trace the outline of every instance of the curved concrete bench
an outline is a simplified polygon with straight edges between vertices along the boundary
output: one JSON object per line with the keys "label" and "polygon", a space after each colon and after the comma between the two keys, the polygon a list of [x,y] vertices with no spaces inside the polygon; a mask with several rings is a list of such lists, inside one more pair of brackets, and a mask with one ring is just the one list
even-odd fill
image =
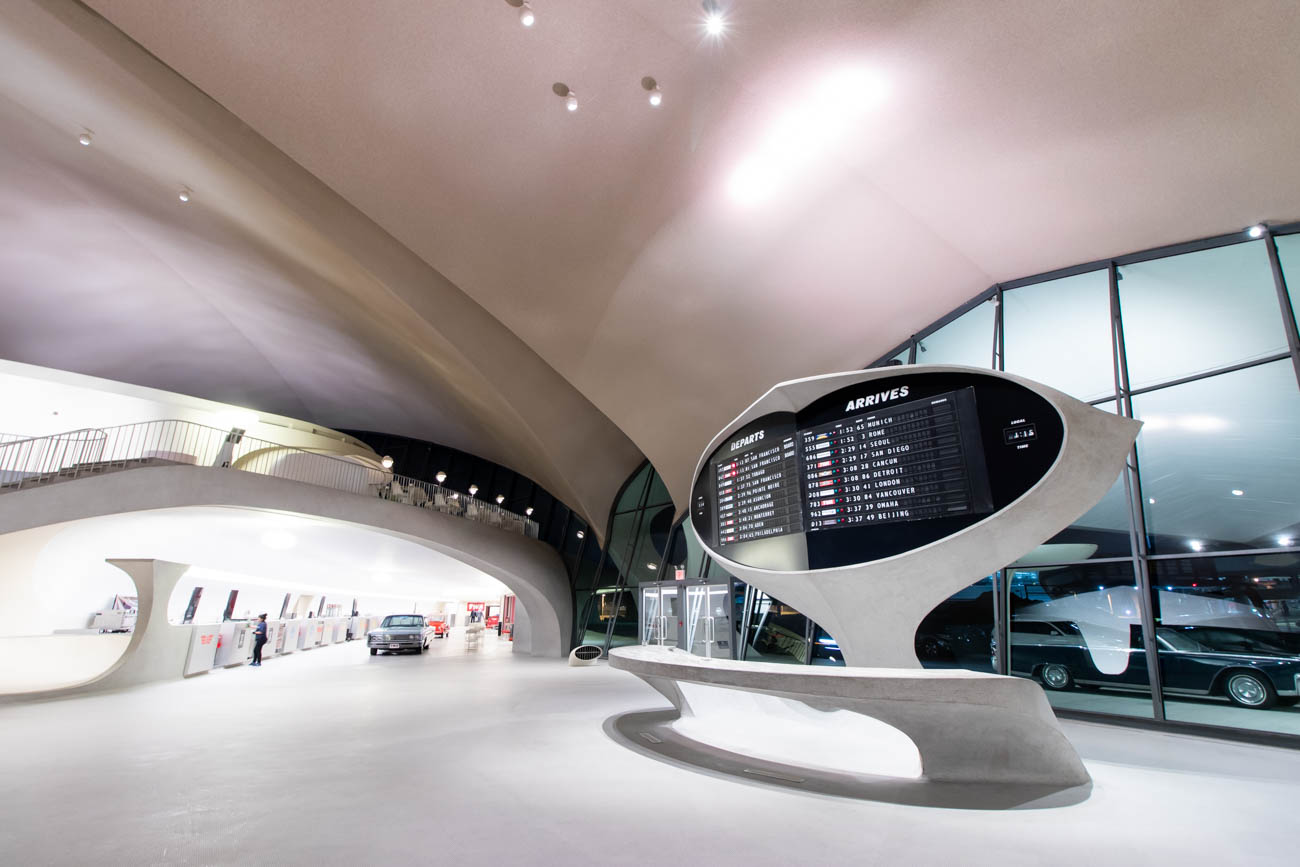
{"label": "curved concrete bench", "polygon": [[[962,670],[921,670],[817,667],[743,662],[701,658],[676,649],[643,646],[611,649],[610,666],[636,675],[673,702],[676,713],[640,714],[613,725],[638,748],[709,769],[812,790],[903,802],[991,808],[1021,806],[1051,793],[1091,786],[1090,778],[1079,757],[1061,729],[1040,687],[1030,680]],[[832,768],[787,765],[759,760],[685,738],[672,728],[673,720],[696,715],[681,684],[695,684],[792,700],[819,711],[848,710],[890,725],[910,737],[921,757],[921,776],[916,779],[871,777]],[[1053,804],[1067,803],[1087,794],[1076,790],[1075,796]]]}

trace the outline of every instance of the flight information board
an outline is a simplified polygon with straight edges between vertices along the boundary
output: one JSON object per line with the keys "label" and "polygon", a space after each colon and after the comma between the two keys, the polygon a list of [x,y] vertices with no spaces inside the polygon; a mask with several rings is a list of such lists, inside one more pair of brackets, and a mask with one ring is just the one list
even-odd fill
{"label": "flight information board", "polygon": [[800,494],[796,440],[793,434],[766,439],[764,430],[753,435],[759,444],[716,463],[717,523],[719,543],[725,545],[804,531]]}
{"label": "flight information board", "polygon": [[875,523],[919,520],[992,511],[992,501],[979,440],[973,389],[966,388],[866,413],[799,431],[802,498],[807,532]]}
{"label": "flight information board", "polygon": [[[788,572],[823,569],[878,560],[929,545],[986,519],[1019,499],[1049,471],[1065,440],[1060,412],[1034,390],[996,374],[972,370],[901,369],[836,388],[800,405],[798,399],[773,400],[771,412],[754,415],[728,432],[703,461],[692,488],[691,523],[702,541],[724,558],[743,565]],[[801,383],[800,393],[817,390]]]}

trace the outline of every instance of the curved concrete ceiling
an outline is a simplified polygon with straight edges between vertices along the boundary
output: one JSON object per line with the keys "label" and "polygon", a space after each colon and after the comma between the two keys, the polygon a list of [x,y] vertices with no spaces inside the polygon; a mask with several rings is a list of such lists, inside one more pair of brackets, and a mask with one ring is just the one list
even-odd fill
{"label": "curved concrete ceiling", "polygon": [[[860,366],[992,283],[1080,262],[1300,214],[1300,178],[1291,144],[1300,136],[1300,18],[1289,0],[1198,5],[1193,15],[1182,0],[1044,6],[1034,0],[957,3],[838,0],[729,3],[731,28],[720,43],[703,39],[696,0],[557,0],[537,8],[537,24],[526,31],[504,1],[424,0],[206,3],[201,0],[89,0],[90,6],[286,154],[287,160],[230,159],[260,191],[279,199],[294,160],[397,240],[388,248],[407,274],[427,263],[445,277],[421,304],[399,291],[402,315],[374,313],[373,294],[351,293],[311,255],[284,263],[256,289],[237,279],[283,257],[285,221],[235,220],[242,254],[233,254],[232,228],[160,216],[132,234],[138,240],[184,231],[196,245],[218,244],[230,272],[211,280],[183,327],[215,342],[220,310],[280,374],[262,386],[280,412],[434,438],[498,459],[563,492],[534,462],[578,487],[632,458],[613,435],[580,433],[562,454],[553,431],[571,418],[548,397],[576,390],[626,433],[662,472],[680,506],[702,444],[773,382]],[[465,319],[483,330],[502,324],[550,366],[530,364],[523,396],[501,384],[512,359],[473,379],[432,349]],[[118,194],[159,202],[195,170],[180,147],[169,162],[146,165]],[[309,205],[333,195],[295,193],[293,233],[328,230],[335,245],[365,221]],[[423,392],[438,408],[415,419],[409,402],[367,400],[368,425],[345,418],[355,392],[329,383],[371,384],[386,396]],[[66,141],[106,112],[89,100],[42,116]],[[169,88],[173,124],[209,134],[216,106],[198,111]],[[23,63],[7,69],[9,97],[31,111],[31,74]],[[582,108],[568,114],[550,86],[562,80],[576,91]],[[639,85],[645,74],[662,83],[664,104],[651,110]],[[258,137],[223,138],[231,153],[263,147]],[[25,320],[45,324],[52,311],[24,300]],[[62,63],[104,74],[66,45]],[[180,364],[171,375],[203,382],[205,367]],[[139,147],[162,148],[140,130],[117,130]],[[102,365],[128,368],[140,359],[100,357]],[[347,359],[314,369],[307,355]],[[533,428],[522,449],[510,425]],[[212,273],[207,265],[186,275],[193,285]],[[283,347],[300,336],[311,353]],[[72,21],[64,3],[43,4]],[[462,353],[485,341],[458,341]]]}

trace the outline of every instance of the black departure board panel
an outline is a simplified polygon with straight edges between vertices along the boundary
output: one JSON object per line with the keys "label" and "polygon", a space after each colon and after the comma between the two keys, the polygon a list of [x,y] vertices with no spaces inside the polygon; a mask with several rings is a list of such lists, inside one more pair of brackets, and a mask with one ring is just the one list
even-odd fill
{"label": "black departure board panel", "polygon": [[804,526],[799,494],[797,445],[793,435],[766,437],[766,430],[749,435],[758,444],[716,464],[717,522],[719,544],[725,545],[803,531]]}
{"label": "black departure board panel", "polygon": [[799,432],[804,510],[808,532],[878,523],[921,520],[956,515],[989,513],[992,507],[972,388],[966,388],[817,426]]}
{"label": "black departure board panel", "polygon": [[880,559],[923,546],[965,528],[1013,502],[1045,474],[1061,449],[1064,431],[1059,414],[1044,398],[1019,383],[977,372],[936,372],[900,370],[898,374],[845,386],[795,411],[778,411],[755,419],[731,432],[703,465],[692,493],[691,521],[703,540],[722,556],[747,565],[784,570],[825,568]]}

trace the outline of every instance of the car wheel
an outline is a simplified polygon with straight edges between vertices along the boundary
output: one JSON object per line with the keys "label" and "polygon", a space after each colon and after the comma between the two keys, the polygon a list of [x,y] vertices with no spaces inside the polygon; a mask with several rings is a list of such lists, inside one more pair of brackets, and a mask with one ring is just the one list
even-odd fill
{"label": "car wheel", "polygon": [[1224,692],[1232,703],[1241,707],[1260,709],[1266,709],[1275,705],[1277,701],[1276,691],[1266,677],[1253,672],[1238,671],[1229,673],[1224,685]]}
{"label": "car wheel", "polygon": [[1040,677],[1045,687],[1054,690],[1068,690],[1073,684],[1072,676],[1068,668],[1059,664],[1045,664],[1040,671]]}
{"label": "car wheel", "polygon": [[416,652],[418,654],[423,654],[425,647],[424,645],[421,645],[417,647]]}
{"label": "car wheel", "polygon": [[374,648],[370,648],[370,655],[375,656],[378,654],[378,649]]}

